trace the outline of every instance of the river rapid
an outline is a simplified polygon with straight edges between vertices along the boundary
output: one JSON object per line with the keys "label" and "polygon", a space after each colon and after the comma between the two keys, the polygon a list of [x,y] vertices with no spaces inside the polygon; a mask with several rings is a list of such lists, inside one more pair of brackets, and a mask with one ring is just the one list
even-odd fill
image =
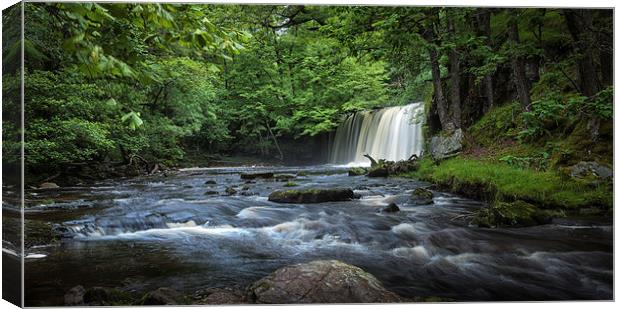
{"label": "river rapid", "polygon": [[[535,227],[486,229],[468,225],[467,214],[485,205],[479,202],[448,193],[435,191],[434,204],[418,206],[409,198],[413,189],[431,184],[403,178],[370,178],[363,176],[349,177],[345,167],[325,165],[308,167],[273,167],[189,169],[162,175],[103,181],[90,186],[33,191],[27,197],[45,201],[55,200],[54,204],[29,207],[25,216],[29,222],[49,223],[64,234],[60,241],[26,248],[25,278],[26,306],[63,305],[63,294],[76,285],[114,287],[128,291],[145,292],[161,287],[169,287],[188,294],[210,287],[244,287],[283,266],[320,259],[338,259],[361,268],[377,277],[389,290],[408,298],[438,297],[453,301],[562,300],[610,299],[613,295],[613,248],[611,220],[563,219]],[[314,204],[279,204],[266,200],[269,193],[282,188],[285,183],[262,178],[248,184],[239,173],[271,171],[277,174],[300,174],[293,181],[300,185],[294,188],[347,187],[362,195],[359,200]],[[384,213],[379,210],[393,201],[401,208],[397,213]],[[225,189],[233,185],[236,195],[226,195]],[[204,195],[209,190],[219,194]],[[211,179],[217,184],[204,184]]]}

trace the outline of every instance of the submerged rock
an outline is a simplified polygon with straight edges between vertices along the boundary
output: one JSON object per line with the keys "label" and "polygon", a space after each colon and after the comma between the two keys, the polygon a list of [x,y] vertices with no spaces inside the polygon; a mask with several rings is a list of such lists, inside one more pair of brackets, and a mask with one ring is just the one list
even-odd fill
{"label": "submerged rock", "polygon": [[392,213],[400,211],[400,208],[394,203],[390,203],[390,204],[381,210],[381,212]]}
{"label": "submerged rock", "polygon": [[451,134],[446,136],[442,135],[436,135],[432,137],[429,145],[430,153],[434,161],[438,161],[454,156],[458,154],[462,148],[463,133],[461,129],[457,129]]}
{"label": "submerged rock", "polygon": [[169,288],[162,287],[148,293],[142,298],[141,304],[146,305],[178,305],[187,303],[186,297],[177,291]]}
{"label": "submerged rock", "polygon": [[267,172],[263,173],[244,173],[240,174],[241,179],[258,179],[256,178],[270,179],[274,177],[274,174],[271,172]]}
{"label": "submerged rock", "polygon": [[204,195],[216,195],[219,193],[216,191],[206,191]]}
{"label": "submerged rock", "polygon": [[432,204],[434,195],[433,194],[430,190],[424,188],[420,188],[420,187],[415,189],[412,193],[412,199],[416,204],[421,205],[425,205]]}
{"label": "submerged rock", "polygon": [[349,188],[335,188],[333,189],[312,189],[290,190],[273,191],[269,196],[267,200],[280,203],[317,203],[337,201],[347,201],[355,198],[354,192]]}
{"label": "submerged rock", "polygon": [[225,191],[228,195],[234,195],[237,193],[237,189],[236,191],[233,187],[227,187]]}
{"label": "submerged rock", "polygon": [[207,185],[213,185],[217,184],[217,182],[213,180],[209,180],[204,183]]}
{"label": "submerged rock", "polygon": [[401,297],[385,289],[381,283],[372,275],[357,267],[335,260],[321,260],[303,264],[298,264],[281,268],[268,276],[255,282],[247,289],[247,299],[255,303],[272,304],[317,303],[380,303],[401,302]]}

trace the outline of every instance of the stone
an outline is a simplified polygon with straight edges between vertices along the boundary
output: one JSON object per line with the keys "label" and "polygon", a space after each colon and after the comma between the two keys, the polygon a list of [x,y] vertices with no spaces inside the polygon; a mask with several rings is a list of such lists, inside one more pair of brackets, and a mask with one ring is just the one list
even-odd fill
{"label": "stone", "polygon": [[187,303],[185,296],[175,290],[168,288],[162,287],[150,292],[145,295],[142,300],[142,305],[178,305]]}
{"label": "stone", "polygon": [[367,170],[363,168],[359,167],[353,167],[348,170],[348,176],[358,176],[365,175],[367,172]]}
{"label": "stone", "polygon": [[219,193],[216,191],[206,191],[204,195],[216,195]]}
{"label": "stone", "polygon": [[87,290],[84,294],[84,303],[89,305],[96,306],[124,305],[123,304],[127,305],[132,303],[132,297],[126,292],[124,292],[115,288],[101,287],[94,287]]}
{"label": "stone", "polygon": [[380,166],[370,170],[367,175],[369,177],[387,177],[389,176],[389,172],[387,168],[382,166]]}
{"label": "stone", "polygon": [[381,212],[392,213],[401,211],[400,210],[400,208],[394,203],[390,203],[390,204],[381,210]]}
{"label": "stone", "polygon": [[274,177],[274,174],[271,172],[267,172],[263,173],[241,173],[240,175],[241,179],[258,179],[256,178],[270,179]]}
{"label": "stone", "polygon": [[592,161],[582,161],[570,167],[569,166],[570,176],[574,178],[582,178],[593,177],[602,179],[607,180],[613,178],[613,170],[596,162]]}
{"label": "stone", "polygon": [[461,129],[456,129],[453,133],[446,136],[438,135],[432,136],[429,146],[430,153],[434,161],[438,161],[457,155],[460,151],[462,149],[463,133]]}
{"label": "stone", "polygon": [[348,201],[355,198],[355,195],[352,189],[348,188],[334,188],[332,189],[311,189],[289,190],[281,190],[272,192],[268,198],[269,201],[281,203],[316,203],[340,201]]}
{"label": "stone", "polygon": [[40,189],[52,189],[61,188],[56,183],[50,182],[43,182],[45,183],[41,183],[39,186]]}
{"label": "stone", "polygon": [[206,304],[241,304],[246,303],[243,291],[239,291],[225,288],[219,288],[217,289],[213,289],[209,295],[202,301]]}
{"label": "stone", "polygon": [[213,185],[217,184],[217,182],[213,180],[209,180],[204,183],[207,185]]}
{"label": "stone", "polygon": [[278,181],[285,182],[296,178],[296,175],[288,174],[280,174],[273,177]]}
{"label": "stone", "polygon": [[553,218],[564,217],[565,215],[562,210],[542,210],[531,204],[521,200],[517,200],[513,202],[496,202],[486,207],[479,209],[475,214],[472,223],[480,227],[499,227],[506,226],[523,227],[550,223]]}
{"label": "stone", "polygon": [[73,306],[84,305],[84,296],[86,292],[86,291],[83,286],[79,285],[70,289],[64,296],[64,304],[67,306]]}
{"label": "stone", "polygon": [[262,304],[333,303],[389,303],[403,301],[398,295],[385,289],[381,283],[372,275],[357,267],[335,260],[319,260],[280,268],[271,274],[253,283],[247,290],[247,298],[252,302]]}
{"label": "stone", "polygon": [[424,188],[419,187],[414,190],[411,197],[414,203],[418,204],[419,205],[425,205],[432,204],[434,195],[433,195],[432,191],[429,190]]}
{"label": "stone", "polygon": [[233,187],[227,187],[225,191],[228,195],[234,195],[237,193],[237,189],[236,191]]}

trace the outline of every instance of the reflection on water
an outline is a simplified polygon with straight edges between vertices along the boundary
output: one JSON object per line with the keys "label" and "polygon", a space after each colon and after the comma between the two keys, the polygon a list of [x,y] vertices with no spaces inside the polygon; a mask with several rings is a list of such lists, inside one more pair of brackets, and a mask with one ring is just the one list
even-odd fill
{"label": "reflection on water", "polygon": [[[376,276],[389,289],[406,297],[436,296],[460,300],[517,300],[610,299],[612,295],[612,241],[611,222],[583,222],[570,220],[529,228],[499,229],[481,229],[467,226],[461,215],[482,206],[477,202],[437,191],[433,205],[416,205],[408,198],[412,189],[428,184],[399,178],[379,179],[347,176],[345,169],[329,166],[275,169],[275,173],[293,173],[303,170],[309,175],[296,177],[299,187],[353,187],[363,198],[354,201],[303,205],[279,204],[267,201],[267,194],[283,187],[283,182],[257,179],[255,183],[245,183],[238,174],[249,170],[241,168],[186,170],[168,177],[157,176],[101,183],[92,188],[68,188],[59,193],[39,192],[38,199],[52,194],[80,197],[54,204],[53,210],[43,207],[29,215],[32,220],[50,220],[65,237],[58,245],[40,244],[27,249],[26,278],[26,305],[62,305],[64,293],[74,285],[119,287],[131,291],[145,291],[164,286],[191,293],[205,287],[244,287],[282,266],[317,259],[339,259],[362,268]],[[402,211],[389,215],[377,211],[391,202],[397,203]],[[238,195],[226,196],[224,192],[227,186],[237,186]],[[205,191],[218,191],[220,195],[205,195]],[[216,185],[204,184],[208,180],[216,180]]]}

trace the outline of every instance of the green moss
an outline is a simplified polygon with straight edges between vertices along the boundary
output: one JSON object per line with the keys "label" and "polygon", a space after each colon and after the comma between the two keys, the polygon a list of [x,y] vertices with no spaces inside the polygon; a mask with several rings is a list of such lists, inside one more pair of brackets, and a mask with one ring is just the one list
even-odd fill
{"label": "green moss", "polygon": [[298,184],[294,182],[290,181],[286,183],[282,186],[287,187],[293,187],[298,186]]}
{"label": "green moss", "polygon": [[519,125],[521,122],[520,117],[520,107],[518,103],[512,103],[501,106],[495,107],[486,114],[475,124],[468,129],[469,134],[471,135],[476,142],[484,146],[493,146],[498,141],[506,139],[514,138],[520,130]]}
{"label": "green moss", "polygon": [[501,163],[463,158],[454,158],[444,161],[439,165],[435,165],[428,159],[421,160],[420,167],[417,172],[409,174],[409,176],[436,183],[452,191],[491,202],[496,201],[511,201],[520,200],[528,202],[542,208],[557,208],[570,209],[595,206],[604,207],[611,207],[613,203],[611,188],[602,185],[594,188],[589,185],[562,177],[558,173],[550,171],[543,172],[527,169],[520,169]]}

